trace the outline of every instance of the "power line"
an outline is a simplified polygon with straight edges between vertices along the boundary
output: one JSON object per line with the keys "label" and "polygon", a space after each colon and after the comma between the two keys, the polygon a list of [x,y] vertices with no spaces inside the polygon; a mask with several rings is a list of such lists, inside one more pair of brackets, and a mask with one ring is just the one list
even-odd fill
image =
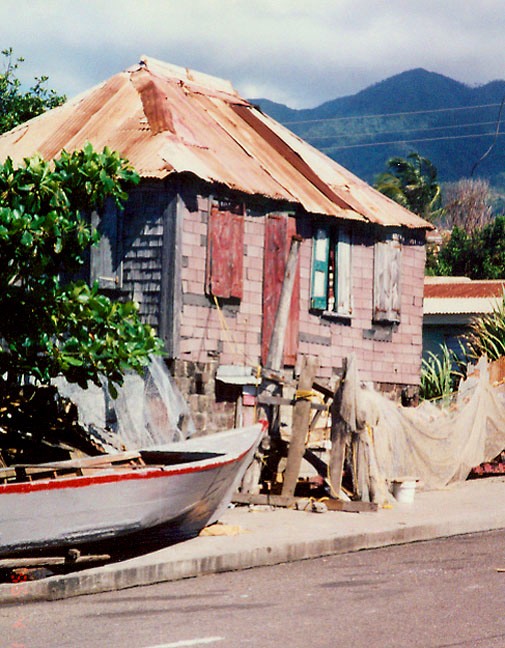
{"label": "power line", "polygon": [[373,114],[367,115],[358,115],[324,118],[303,120],[285,121],[281,122],[285,125],[312,123],[319,123],[331,121],[337,121],[353,119],[369,119],[383,117],[408,116],[410,115],[429,114],[445,112],[450,112],[486,108],[500,106],[500,103],[492,103],[488,104],[472,105],[467,106],[435,109],[430,109],[414,111],[390,113]]}
{"label": "power line", "polygon": [[491,152],[495,146],[500,132],[501,116],[505,101],[505,95],[504,95],[501,102],[496,122],[495,134],[493,141],[488,149],[474,165],[471,171],[470,177],[472,177],[475,171],[478,166]]}
{"label": "power line", "polygon": [[493,120],[494,121],[477,122],[473,122],[454,125],[431,127],[424,128],[422,127],[406,129],[401,128],[389,130],[384,130],[355,132],[350,134],[344,133],[336,133],[332,135],[320,136],[305,136],[307,140],[311,142],[316,140],[333,139],[344,137],[350,137],[358,135],[380,136],[386,134],[397,133],[424,132],[442,130],[456,129],[472,127],[476,126],[495,125],[497,121]]}
{"label": "power line", "polygon": [[347,145],[328,147],[320,149],[322,152],[365,147],[383,146],[395,144],[402,144],[452,140],[472,138],[480,138],[488,136],[494,136],[496,137],[505,135],[505,133],[501,133],[489,132],[491,133],[472,134],[430,138],[406,139],[382,142],[376,142],[366,143]]}

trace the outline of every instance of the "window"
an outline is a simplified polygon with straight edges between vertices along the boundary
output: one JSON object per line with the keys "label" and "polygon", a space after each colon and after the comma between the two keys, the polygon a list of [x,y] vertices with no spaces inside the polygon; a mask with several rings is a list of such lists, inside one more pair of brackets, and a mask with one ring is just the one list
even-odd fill
{"label": "window", "polygon": [[377,322],[389,322],[394,323],[400,321],[400,272],[401,250],[401,235],[399,231],[391,231],[381,235],[374,247],[374,304],[373,319]]}
{"label": "window", "polygon": [[223,298],[242,298],[243,276],[244,230],[244,206],[221,201],[217,204],[213,204],[209,215],[207,249],[207,268],[206,289],[208,294]]}
{"label": "window", "polygon": [[344,317],[348,317],[352,314],[351,295],[351,231],[347,228],[338,228],[321,227],[316,230],[313,240],[312,280],[311,295],[311,308],[318,310],[333,312]]}
{"label": "window", "polygon": [[100,235],[99,243],[90,247],[90,283],[97,281],[100,289],[114,290],[122,287],[121,239],[122,220],[116,206],[112,201],[107,200],[102,213],[92,212],[91,221],[92,226],[97,229]]}

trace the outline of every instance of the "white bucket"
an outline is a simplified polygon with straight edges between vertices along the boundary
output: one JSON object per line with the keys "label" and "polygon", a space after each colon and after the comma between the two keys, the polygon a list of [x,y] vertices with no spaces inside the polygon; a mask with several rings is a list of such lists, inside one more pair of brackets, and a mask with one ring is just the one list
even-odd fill
{"label": "white bucket", "polygon": [[413,503],[415,494],[417,480],[413,479],[405,479],[393,481],[393,495],[398,503]]}

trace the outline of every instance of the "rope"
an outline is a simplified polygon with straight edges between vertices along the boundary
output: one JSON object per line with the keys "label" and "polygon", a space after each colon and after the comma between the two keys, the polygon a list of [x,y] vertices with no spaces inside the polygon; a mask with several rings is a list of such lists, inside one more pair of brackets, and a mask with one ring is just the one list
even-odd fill
{"label": "rope", "polygon": [[[234,354],[237,358],[242,357],[246,360],[246,362],[253,366],[257,365],[256,361],[244,353],[242,355],[239,351],[239,347],[233,335],[232,331],[228,325],[217,298],[214,294],[213,299],[216,307],[222,331],[226,334],[227,340],[231,347]],[[258,364],[258,369],[261,373],[261,368]]]}
{"label": "rope", "polygon": [[[256,366],[256,370],[255,379],[256,379],[255,386],[256,396],[258,393],[258,389],[261,381],[262,371],[261,365],[256,363],[255,361],[246,354],[240,354],[238,345],[233,335],[232,331],[228,325],[217,298],[214,294],[213,299],[216,307],[220,323],[221,329],[225,335],[234,355],[238,358],[243,357],[245,361],[253,366]],[[258,421],[258,409],[257,398],[254,407],[254,420]]]}

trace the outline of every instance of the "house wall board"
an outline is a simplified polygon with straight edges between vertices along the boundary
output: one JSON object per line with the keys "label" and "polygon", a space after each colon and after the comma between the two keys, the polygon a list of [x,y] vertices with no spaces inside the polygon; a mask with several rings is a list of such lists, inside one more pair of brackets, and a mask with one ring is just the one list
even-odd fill
{"label": "house wall board", "polygon": [[[178,318],[177,326],[171,333],[176,351],[172,353],[174,373],[182,392],[198,415],[198,429],[211,431],[233,421],[235,403],[226,399],[231,395],[236,399],[240,393],[232,390],[220,397],[219,392],[223,387],[214,377],[219,365],[242,365],[253,367],[260,365],[262,350],[264,245],[267,214],[276,211],[271,205],[249,205],[244,218],[242,299],[215,299],[206,292],[208,243],[207,226],[214,197],[187,183],[183,186],[174,208],[174,188],[160,182],[143,183],[132,192],[124,213],[123,244],[123,286],[125,291],[138,302],[143,319],[158,329],[166,330],[168,319]],[[361,377],[388,390],[397,385],[418,386],[422,346],[422,293],[425,255],[423,234],[409,236],[401,249],[401,315],[399,324],[378,324],[373,321],[374,227],[358,224],[353,227],[351,260],[352,314],[347,318],[310,310],[312,247],[312,219],[307,215],[298,215],[297,228],[303,239],[299,257],[299,317],[298,350],[295,373],[303,355],[318,356],[320,368],[318,374],[320,380],[329,381],[342,369],[344,359],[355,352]],[[180,225],[177,256],[172,248],[176,243],[172,230],[167,235],[167,218],[176,218]],[[167,300],[180,295],[177,308]]]}

